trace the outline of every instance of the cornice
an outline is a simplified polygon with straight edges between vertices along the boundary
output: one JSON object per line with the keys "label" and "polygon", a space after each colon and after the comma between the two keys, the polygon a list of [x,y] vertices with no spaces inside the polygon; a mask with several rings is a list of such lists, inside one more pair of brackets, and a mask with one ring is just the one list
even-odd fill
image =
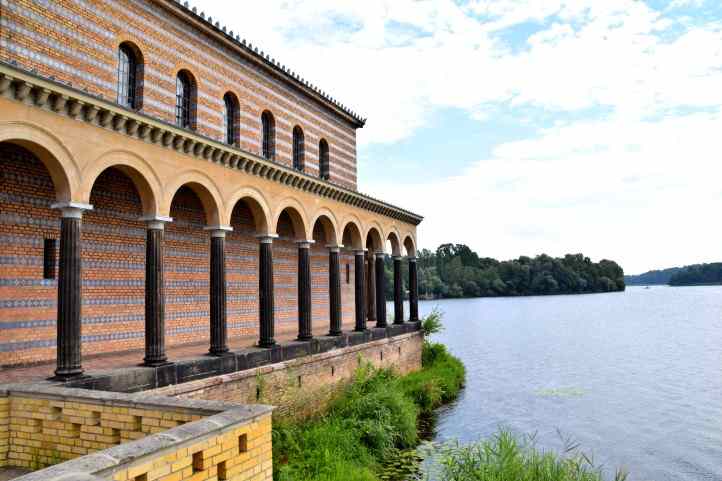
{"label": "cornice", "polygon": [[198,159],[219,164],[231,169],[279,183],[294,188],[414,225],[419,225],[423,217],[369,196],[331,183],[268,160],[230,145],[221,143],[192,131],[180,128],[76,89],[0,61],[0,96],[23,103],[101,128],[107,129],[128,137],[155,144]]}

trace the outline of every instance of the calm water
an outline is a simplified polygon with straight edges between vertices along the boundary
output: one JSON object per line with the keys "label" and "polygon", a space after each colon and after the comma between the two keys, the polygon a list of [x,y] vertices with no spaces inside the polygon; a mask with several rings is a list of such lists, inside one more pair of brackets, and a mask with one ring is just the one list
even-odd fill
{"label": "calm water", "polygon": [[582,444],[584,451],[605,466],[608,479],[616,466],[628,469],[632,481],[695,480],[722,480],[722,287],[645,288],[631,287],[624,293],[566,296],[432,301],[420,303],[421,314],[427,314],[435,305],[443,310],[446,330],[435,338],[444,343],[468,366],[467,386],[459,400],[439,413],[436,441],[456,439],[466,443],[495,432],[501,425],[519,433],[537,433],[537,447],[559,450],[563,444],[556,430]]}

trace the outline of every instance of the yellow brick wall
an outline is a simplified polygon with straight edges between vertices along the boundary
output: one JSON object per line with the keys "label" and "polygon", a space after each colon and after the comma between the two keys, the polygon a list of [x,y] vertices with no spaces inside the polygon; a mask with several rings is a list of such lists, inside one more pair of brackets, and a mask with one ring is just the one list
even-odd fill
{"label": "yellow brick wall", "polygon": [[10,396],[9,408],[7,465],[35,470],[117,445],[123,442],[134,440],[201,418],[200,414],[101,405],[89,403]]}
{"label": "yellow brick wall", "polygon": [[10,436],[9,429],[9,423],[10,419],[9,412],[9,398],[5,395],[0,398],[0,467],[7,465],[9,446],[9,440]]}
{"label": "yellow brick wall", "polygon": [[[112,477],[115,481],[174,481],[233,480],[237,481],[256,480],[272,480],[271,417],[270,413],[255,421],[238,428],[234,428],[185,447],[164,452],[149,459],[143,458],[130,465],[113,470]],[[244,443],[239,439],[245,437]]]}

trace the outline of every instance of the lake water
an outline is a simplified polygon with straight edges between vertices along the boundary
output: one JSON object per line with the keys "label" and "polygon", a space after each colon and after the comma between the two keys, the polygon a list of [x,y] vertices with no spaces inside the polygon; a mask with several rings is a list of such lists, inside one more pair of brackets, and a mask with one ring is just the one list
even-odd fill
{"label": "lake water", "polygon": [[604,465],[608,480],[617,466],[628,469],[632,481],[695,480],[722,481],[722,287],[659,287],[630,287],[623,293],[566,296],[428,301],[420,303],[420,314],[426,314],[436,305],[444,312],[445,331],[433,337],[462,359],[467,368],[467,385],[457,402],[440,410],[435,441],[457,439],[465,443],[493,434],[501,425],[519,434],[535,434],[538,448],[560,450],[564,444],[557,431],[581,444],[584,452],[593,455],[595,463]]}

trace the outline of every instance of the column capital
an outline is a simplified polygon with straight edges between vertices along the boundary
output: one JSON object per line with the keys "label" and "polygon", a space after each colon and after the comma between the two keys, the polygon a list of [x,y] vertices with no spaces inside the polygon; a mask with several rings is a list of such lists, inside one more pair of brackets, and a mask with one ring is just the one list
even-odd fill
{"label": "column capital", "polygon": [[206,226],[202,229],[205,231],[209,231],[212,237],[225,237],[227,232],[232,232],[233,230],[232,226],[216,225],[212,225],[210,226]]}
{"label": "column capital", "polygon": [[386,255],[387,254],[383,251],[378,251],[374,253],[377,259],[378,258],[385,259]]}
{"label": "column capital", "polygon": [[367,250],[368,249],[362,248],[364,249],[356,249],[354,250],[354,254],[358,256],[363,256],[366,254]]}
{"label": "column capital", "polygon": [[259,234],[254,237],[258,238],[260,243],[266,243],[270,244],[274,241],[273,240],[279,237],[277,234]]}
{"label": "column capital", "polygon": [[300,249],[308,249],[316,242],[313,240],[298,240],[294,242],[298,245],[299,250]]}
{"label": "column capital", "polygon": [[51,209],[60,209],[62,217],[71,218],[81,218],[83,211],[88,210],[92,210],[93,206],[90,204],[75,202],[69,201],[71,202],[60,202],[51,204]]}
{"label": "column capital", "polygon": [[162,216],[154,216],[144,216],[139,218],[140,221],[146,222],[147,228],[152,229],[163,230],[165,224],[173,221],[172,217]]}
{"label": "column capital", "polygon": [[345,247],[344,246],[340,244],[336,245],[337,244],[330,244],[325,246],[332,252],[340,252],[341,248]]}
{"label": "column capital", "polygon": [[403,258],[403,256],[399,255],[394,255],[392,256],[393,260],[397,260],[401,261]]}
{"label": "column capital", "polygon": [[413,263],[417,262],[417,257],[413,256],[407,256],[407,261]]}

